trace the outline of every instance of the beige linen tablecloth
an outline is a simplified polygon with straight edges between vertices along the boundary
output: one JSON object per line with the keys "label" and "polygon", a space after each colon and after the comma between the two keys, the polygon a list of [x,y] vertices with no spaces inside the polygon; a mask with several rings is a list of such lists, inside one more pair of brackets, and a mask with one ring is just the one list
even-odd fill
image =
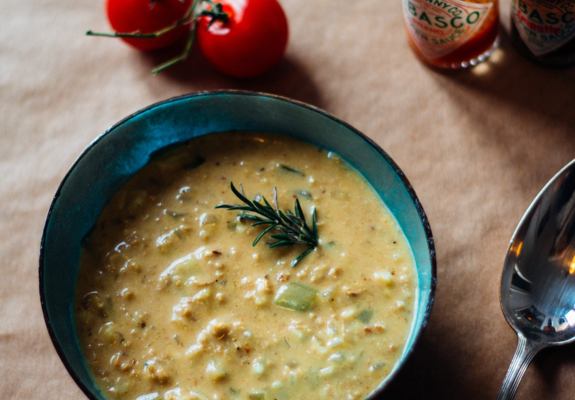
{"label": "beige linen tablecloth", "polygon": [[[490,62],[469,72],[446,76],[425,68],[411,53],[402,27],[401,0],[282,0],[291,26],[290,46],[282,62],[266,75],[254,80],[233,80],[214,72],[195,50],[187,62],[157,76],[149,75],[150,68],[169,54],[144,55],[115,40],[85,37],[85,29],[107,30],[102,1],[55,0],[1,0],[0,5],[0,307],[0,398],[5,399],[85,399],[60,362],[47,334],[39,302],[37,264],[40,237],[46,213],[59,182],[82,149],[113,123],[148,104],[181,94],[210,89],[244,89],[274,93],[310,103],[344,119],[380,144],[398,163],[412,183],[428,215],[437,245],[438,281],[436,301],[430,321],[415,353],[384,397],[392,399],[494,399],[516,347],[516,337],[503,318],[499,304],[500,273],[508,242],[519,220],[532,199],[551,176],[575,156],[575,69],[549,70],[531,64],[516,53],[505,38]],[[524,377],[516,399],[572,399],[575,395],[575,345],[547,350],[538,355]],[[509,2],[502,2],[505,22]]]}

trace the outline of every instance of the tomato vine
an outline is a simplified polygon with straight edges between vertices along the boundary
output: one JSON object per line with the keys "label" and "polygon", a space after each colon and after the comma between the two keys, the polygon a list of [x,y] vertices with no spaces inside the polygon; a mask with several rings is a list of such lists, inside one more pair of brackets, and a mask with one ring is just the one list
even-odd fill
{"label": "tomato vine", "polygon": [[[259,75],[275,65],[283,55],[287,45],[288,31],[287,20],[278,0],[192,0],[150,0],[146,3],[141,0],[107,0],[107,15],[114,32],[106,33],[87,31],[86,35],[120,38],[139,50],[148,51],[169,46],[188,32],[188,39],[181,54],[159,65],[152,70],[153,75],[188,58],[196,36],[199,36],[200,49],[210,64],[224,74],[239,77],[247,77]],[[198,34],[198,26],[203,30]]]}

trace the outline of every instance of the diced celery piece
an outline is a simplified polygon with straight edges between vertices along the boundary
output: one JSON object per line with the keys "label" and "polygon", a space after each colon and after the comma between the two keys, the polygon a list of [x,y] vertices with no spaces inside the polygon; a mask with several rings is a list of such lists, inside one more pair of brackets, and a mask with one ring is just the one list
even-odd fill
{"label": "diced celery piece", "polygon": [[248,397],[249,399],[250,400],[265,400],[266,398],[266,396],[264,392],[252,392],[254,393],[250,393]]}
{"label": "diced celery piece", "polygon": [[373,311],[368,309],[364,309],[357,315],[357,319],[364,324],[368,324],[370,321],[373,315]]}
{"label": "diced celery piece", "polygon": [[296,190],[294,193],[299,196],[305,198],[309,200],[312,200],[313,198],[312,194],[309,191],[305,190]]}
{"label": "diced celery piece", "polygon": [[298,283],[294,283],[290,282],[290,283],[282,285],[278,290],[274,300],[274,304],[279,307],[285,308],[297,311],[306,311],[312,307],[316,298],[318,291],[308,286]]}

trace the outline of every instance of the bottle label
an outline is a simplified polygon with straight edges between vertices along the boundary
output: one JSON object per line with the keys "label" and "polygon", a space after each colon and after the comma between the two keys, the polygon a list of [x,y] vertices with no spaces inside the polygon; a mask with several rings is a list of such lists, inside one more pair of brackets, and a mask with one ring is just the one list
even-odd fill
{"label": "bottle label", "polygon": [[424,56],[431,60],[439,58],[452,52],[473,37],[481,27],[494,3],[473,3],[457,0],[403,0],[403,11],[407,29],[413,41]]}
{"label": "bottle label", "polygon": [[513,21],[521,38],[535,56],[541,56],[551,52],[559,48],[572,39],[575,35],[575,4],[570,0],[513,0],[511,9]]}

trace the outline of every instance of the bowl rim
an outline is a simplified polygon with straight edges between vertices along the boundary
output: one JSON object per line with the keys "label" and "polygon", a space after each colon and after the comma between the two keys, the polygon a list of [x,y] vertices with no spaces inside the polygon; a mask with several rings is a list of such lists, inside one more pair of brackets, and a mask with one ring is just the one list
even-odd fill
{"label": "bowl rim", "polygon": [[185,99],[227,95],[265,97],[299,106],[321,115],[343,126],[361,138],[380,154],[389,164],[402,182],[414,204],[426,236],[431,268],[431,279],[427,306],[424,312],[421,325],[413,339],[413,345],[405,352],[400,365],[396,365],[389,375],[384,379],[385,384],[376,388],[366,399],[367,400],[379,395],[393,381],[404,366],[418,344],[429,320],[435,297],[437,274],[435,244],[428,218],[411,184],[403,172],[391,157],[373,140],[346,122],[319,108],[304,102],[279,95],[255,91],[222,89],[224,90],[211,90],[194,92],[169,98],[149,105],[130,114],[108,128],[88,145],[81,153],[69,168],[60,183],[52,199],[43,227],[39,250],[39,288],[40,300],[43,316],[50,338],[55,349],[64,366],[76,384],[90,400],[100,400],[92,395],[78,375],[66,356],[62,345],[58,340],[49,317],[44,287],[44,253],[47,231],[53,210],[64,186],[72,173],[83,158],[102,140],[117,128],[132,119],[152,109]]}

